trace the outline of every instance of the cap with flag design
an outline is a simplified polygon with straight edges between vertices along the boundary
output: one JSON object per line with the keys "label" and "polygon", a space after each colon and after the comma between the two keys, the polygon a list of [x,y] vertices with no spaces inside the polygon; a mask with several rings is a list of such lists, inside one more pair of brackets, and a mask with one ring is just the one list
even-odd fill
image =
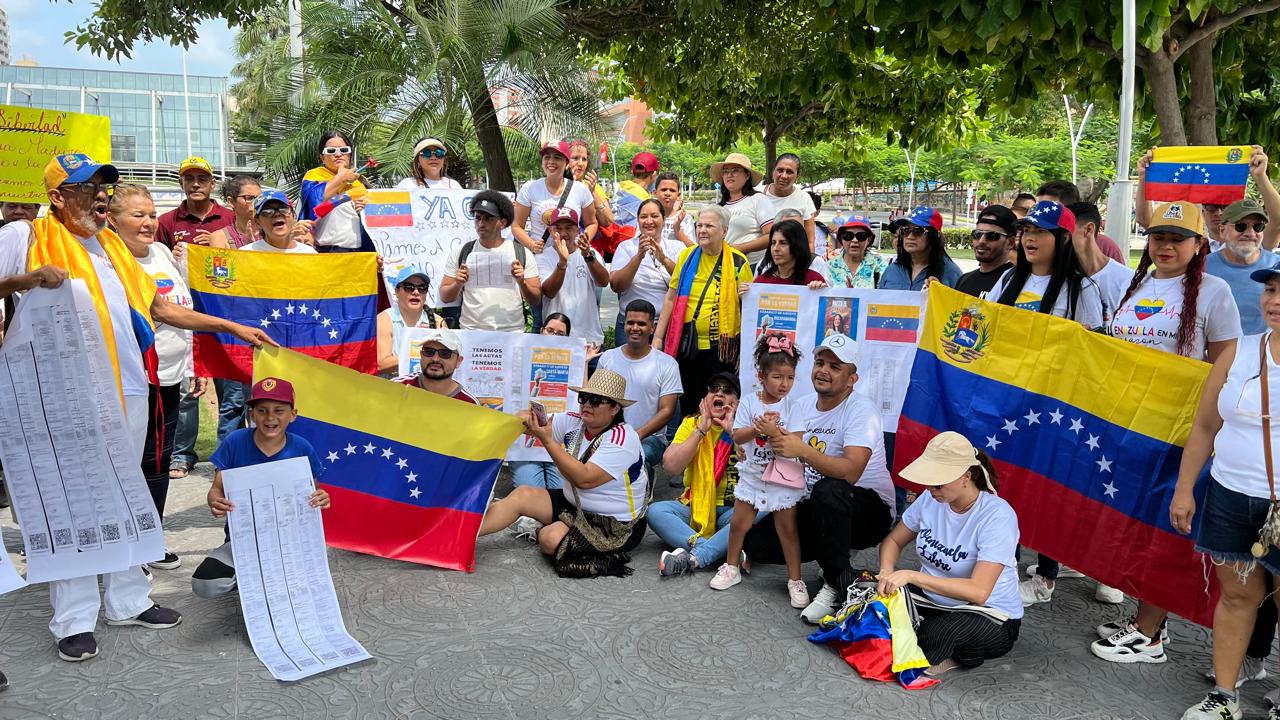
{"label": "cap with flag design", "polygon": [[261,214],[265,206],[270,202],[278,202],[290,208],[293,207],[287,196],[281,191],[277,189],[265,189],[254,203],[254,212],[255,216]]}
{"label": "cap with flag design", "polygon": [[925,206],[916,207],[912,213],[903,219],[905,222],[922,227],[933,227],[936,231],[941,231],[943,224],[943,219],[941,213],[934,208]]}
{"label": "cap with flag design", "polygon": [[1026,216],[1019,221],[1020,225],[1030,224],[1040,228],[1052,230],[1061,229],[1069,233],[1074,231],[1076,227],[1076,219],[1072,211],[1056,201],[1043,200],[1038,202]]}
{"label": "cap with flag design", "polygon": [[119,178],[119,172],[113,165],[97,163],[87,155],[82,153],[72,153],[55,156],[46,166],[44,172],[44,184],[46,191],[65,185],[85,182],[101,171],[103,183],[115,183]]}
{"label": "cap with flag design", "polygon": [[851,229],[860,227],[868,230],[872,229],[869,219],[862,215],[855,214],[844,220],[839,226],[839,230]]}

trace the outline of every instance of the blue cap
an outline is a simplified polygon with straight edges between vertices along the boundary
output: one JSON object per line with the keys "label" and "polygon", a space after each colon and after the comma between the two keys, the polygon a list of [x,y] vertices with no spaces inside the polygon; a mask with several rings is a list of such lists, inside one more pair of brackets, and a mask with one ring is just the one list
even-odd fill
{"label": "blue cap", "polygon": [[936,231],[941,231],[943,224],[943,219],[941,213],[934,208],[925,206],[918,207],[908,216],[904,220],[909,223],[922,227],[933,227]]}
{"label": "blue cap", "polygon": [[287,196],[281,191],[277,189],[265,189],[254,204],[254,212],[255,216],[261,214],[262,210],[268,202],[275,201],[284,204],[286,207],[293,208]]}
{"label": "blue cap", "polygon": [[430,285],[430,276],[424,271],[414,266],[406,266],[395,276],[393,285],[397,287],[414,276],[422,276]]}
{"label": "blue cap", "polygon": [[101,170],[102,182],[111,184],[117,182],[120,173],[113,165],[96,163],[89,155],[81,153],[71,153],[56,156],[46,165],[43,176],[45,189],[50,190],[66,184],[82,183],[89,180]]}
{"label": "blue cap", "polygon": [[1061,229],[1071,233],[1076,230],[1076,218],[1072,211],[1056,201],[1043,200],[1038,202],[1026,216],[1019,220],[1019,224],[1031,224],[1041,228],[1050,230]]}
{"label": "blue cap", "polygon": [[1250,275],[1251,280],[1261,283],[1265,283],[1273,277],[1280,276],[1280,262],[1269,268],[1261,269],[1253,271]]}

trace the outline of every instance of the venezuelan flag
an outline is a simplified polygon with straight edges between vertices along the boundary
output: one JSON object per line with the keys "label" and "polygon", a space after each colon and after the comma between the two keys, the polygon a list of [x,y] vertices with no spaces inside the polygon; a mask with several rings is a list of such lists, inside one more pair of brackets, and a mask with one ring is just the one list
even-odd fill
{"label": "venezuelan flag", "polygon": [[1224,205],[1243,199],[1249,175],[1249,163],[1252,151],[1251,146],[1195,146],[1191,147],[1166,147],[1154,149],[1152,163],[1147,170],[1145,192],[1147,200],[1160,202],[1184,200],[1192,202]]}
{"label": "venezuelan flag", "polygon": [[506,451],[522,431],[522,423],[513,416],[357,372],[280,348],[265,348],[256,352],[254,381],[270,376],[283,378],[294,384],[299,418],[287,430],[309,440],[325,466],[317,480],[331,494],[332,506],[323,514],[327,544],[355,552],[473,572],[476,538]]}
{"label": "venezuelan flag", "polygon": [[[378,280],[374,253],[288,254],[219,249],[189,245],[188,274],[194,310],[260,328],[284,347],[362,372],[376,373],[376,315]],[[252,374],[253,347],[228,334],[196,332],[193,341],[196,374],[247,382]]]}
{"label": "venezuelan flag", "polygon": [[373,228],[398,227],[413,227],[414,223],[413,218],[410,194],[406,191],[370,191],[367,196],[367,204],[364,211],[364,220],[366,227]]}
{"label": "venezuelan flag", "polygon": [[893,305],[869,303],[865,336],[867,340],[909,343],[916,344],[921,308],[914,305]]}
{"label": "venezuelan flag", "polygon": [[919,456],[930,438],[946,429],[959,432],[992,457],[999,476],[1001,496],[1017,510],[1023,543],[1083,572],[1090,577],[1201,623],[1210,621],[1213,601],[1202,580],[1204,572],[1191,538],[1172,530],[1168,513],[1184,447],[1209,367],[1204,363],[1092,333],[1074,322],[979,300],[935,283],[930,289],[923,330],[898,428],[895,472]]}
{"label": "venezuelan flag", "polygon": [[890,682],[896,680],[907,690],[927,689],[940,682],[923,674],[931,664],[918,645],[904,593],[900,590],[887,597],[876,595],[867,602],[845,609],[831,627],[825,627],[809,634],[808,641],[832,646],[848,664],[866,679]]}

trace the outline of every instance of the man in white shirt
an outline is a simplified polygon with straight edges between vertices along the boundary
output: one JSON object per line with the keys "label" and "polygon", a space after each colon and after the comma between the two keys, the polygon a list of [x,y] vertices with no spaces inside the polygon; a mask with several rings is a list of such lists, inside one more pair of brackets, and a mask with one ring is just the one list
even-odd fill
{"label": "man in white shirt", "polygon": [[635,402],[624,410],[625,421],[634,428],[640,437],[650,478],[654,477],[653,468],[662,458],[667,442],[665,427],[674,416],[682,387],[678,363],[670,356],[651,347],[651,339],[655,326],[657,311],[650,302],[641,299],[632,301],[625,309],[624,329],[626,337],[625,344],[601,354],[597,367],[611,370],[626,378],[628,393]]}
{"label": "man in white shirt", "polygon": [[[823,585],[801,617],[812,625],[840,607],[854,578],[848,550],[873,547],[887,535],[893,523],[894,489],[885,459],[882,426],[878,410],[870,400],[852,392],[857,381],[857,343],[846,336],[832,334],[815,351],[811,378],[815,393],[798,399],[797,407],[804,415],[804,432],[780,436],[771,442],[775,455],[794,458],[805,464],[810,496],[796,507],[802,561],[816,560],[823,573]],[[784,560],[771,516],[764,517],[748,532],[743,545],[749,559],[754,563],[782,564]]]}
{"label": "man in white shirt", "polygon": [[[514,208],[510,199],[500,192],[488,190],[476,194],[471,200],[470,209],[478,239],[463,244],[446,262],[440,296],[442,302],[451,303],[461,297],[460,329],[524,332],[524,304],[536,305],[541,302],[542,292],[538,262],[519,244],[503,239],[502,232],[514,219]],[[469,263],[483,264],[485,271],[472,279]],[[493,271],[495,264],[510,268],[509,273]]]}

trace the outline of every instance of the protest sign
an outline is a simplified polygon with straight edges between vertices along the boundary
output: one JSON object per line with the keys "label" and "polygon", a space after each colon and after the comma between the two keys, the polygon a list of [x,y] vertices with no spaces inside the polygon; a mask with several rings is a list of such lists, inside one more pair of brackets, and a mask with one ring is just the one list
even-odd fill
{"label": "protest sign", "polygon": [[0,201],[31,203],[47,203],[47,198],[43,182],[43,169],[54,156],[72,152],[85,153],[99,163],[109,163],[111,158],[109,117],[37,108],[0,105]]}

